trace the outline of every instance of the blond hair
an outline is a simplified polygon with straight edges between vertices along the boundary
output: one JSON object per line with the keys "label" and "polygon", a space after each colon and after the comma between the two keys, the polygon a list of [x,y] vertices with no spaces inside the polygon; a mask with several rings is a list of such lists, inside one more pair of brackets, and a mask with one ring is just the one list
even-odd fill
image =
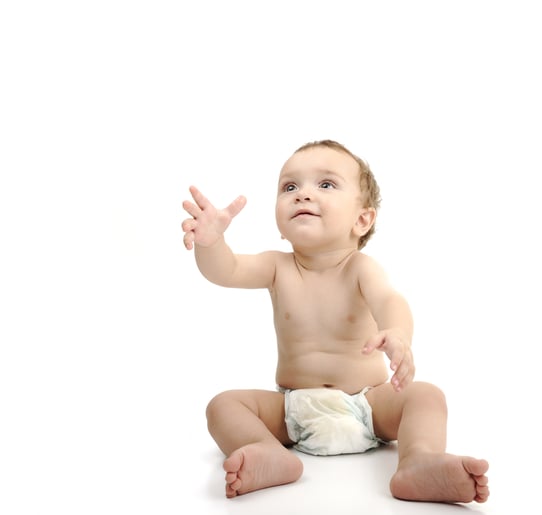
{"label": "blond hair", "polygon": [[[298,148],[293,154],[314,147],[327,147],[345,153],[354,159],[359,164],[360,180],[360,186],[361,190],[365,195],[365,203],[364,207],[374,208],[377,212],[381,202],[380,189],[372,172],[367,162],[354,154],[343,145],[333,140],[325,139],[327,140],[319,140],[307,143]],[[365,235],[361,236],[358,242],[358,250],[364,247],[375,231],[375,224],[373,224],[370,229]]]}

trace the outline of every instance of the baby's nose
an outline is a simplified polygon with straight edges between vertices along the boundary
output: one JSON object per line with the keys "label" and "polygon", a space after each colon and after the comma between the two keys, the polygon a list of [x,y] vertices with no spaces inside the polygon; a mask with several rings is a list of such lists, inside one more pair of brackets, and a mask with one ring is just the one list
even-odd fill
{"label": "baby's nose", "polygon": [[302,190],[300,189],[297,193],[296,198],[296,202],[305,201],[310,201],[311,199],[310,193],[306,190]]}

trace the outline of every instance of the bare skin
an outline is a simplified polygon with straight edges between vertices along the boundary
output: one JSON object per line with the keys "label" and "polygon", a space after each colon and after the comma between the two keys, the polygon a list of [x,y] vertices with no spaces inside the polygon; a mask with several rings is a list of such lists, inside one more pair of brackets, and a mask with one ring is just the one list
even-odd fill
{"label": "bare skin", "polygon": [[[186,201],[182,205],[191,217],[183,222],[184,242],[188,249],[194,248],[198,267],[207,279],[222,286],[245,288],[268,288],[273,306],[278,352],[276,383],[285,388],[336,388],[352,395],[371,385],[367,398],[372,408],[375,434],[383,440],[398,440],[398,467],[390,482],[391,494],[400,499],[442,502],[485,502],[489,495],[486,460],[446,454],[447,409],[444,394],[432,384],[413,381],[415,370],[411,346],[413,322],[408,303],[391,285],[382,269],[374,260],[356,249],[359,237],[368,232],[375,220],[376,211],[365,206],[359,183],[358,163],[346,153],[318,146],[295,153],[281,169],[276,206],[277,225],[283,237],[292,244],[293,253],[270,251],[255,255],[235,255],[225,242],[223,233],[244,206],[246,200],[241,196],[223,210],[218,210],[195,187],[190,188],[194,202]],[[226,391],[212,399],[207,409],[209,431],[227,458],[224,463],[227,498],[295,481],[302,475],[302,462],[286,448],[294,443],[289,439],[284,420],[284,395],[279,392],[256,390]],[[386,358],[392,371],[389,382]]]}

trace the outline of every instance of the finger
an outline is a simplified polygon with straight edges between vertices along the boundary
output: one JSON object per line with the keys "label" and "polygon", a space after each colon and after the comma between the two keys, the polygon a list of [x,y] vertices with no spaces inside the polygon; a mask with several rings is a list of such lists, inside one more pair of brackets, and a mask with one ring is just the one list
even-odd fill
{"label": "finger", "polygon": [[232,218],[236,216],[245,206],[247,202],[247,199],[243,196],[239,196],[232,202],[225,209]]}
{"label": "finger", "polygon": [[203,210],[209,207],[213,207],[210,201],[194,186],[190,186],[189,190],[194,200],[199,207],[199,208]]}
{"label": "finger", "polygon": [[183,241],[185,246],[187,250],[192,250],[195,237],[194,233],[191,231],[184,234]]}
{"label": "finger", "polygon": [[396,391],[400,391],[404,385],[404,382],[408,373],[408,369],[409,368],[400,366],[398,370],[393,375],[391,379],[391,382],[393,386]]}
{"label": "finger", "polygon": [[202,209],[198,206],[189,201],[183,201],[182,205],[184,210],[194,218],[198,218],[201,214],[202,213]]}
{"label": "finger", "polygon": [[189,218],[191,219],[187,219],[182,222],[182,231],[187,232],[195,230],[198,224],[198,222],[193,218]]}
{"label": "finger", "polygon": [[396,391],[400,391],[404,389],[413,379],[414,375],[414,368],[413,364],[403,362],[396,373],[393,376],[391,380],[393,386]]}
{"label": "finger", "polygon": [[395,349],[391,357],[390,362],[390,367],[393,371],[397,371],[398,368],[404,358],[404,353],[401,349],[397,348],[399,349]]}

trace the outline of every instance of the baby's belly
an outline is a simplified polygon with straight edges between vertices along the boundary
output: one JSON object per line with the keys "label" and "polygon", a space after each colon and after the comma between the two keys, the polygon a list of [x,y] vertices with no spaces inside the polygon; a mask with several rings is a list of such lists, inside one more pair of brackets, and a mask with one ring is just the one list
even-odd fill
{"label": "baby's belly", "polygon": [[359,355],[345,354],[334,354],[318,352],[314,352],[294,357],[289,356],[287,360],[279,358],[276,375],[276,381],[279,386],[290,389],[327,387],[339,389],[350,394],[357,393],[367,386],[376,386],[387,381],[388,377],[388,372],[383,354],[376,351],[370,356],[363,356],[359,350]]}

